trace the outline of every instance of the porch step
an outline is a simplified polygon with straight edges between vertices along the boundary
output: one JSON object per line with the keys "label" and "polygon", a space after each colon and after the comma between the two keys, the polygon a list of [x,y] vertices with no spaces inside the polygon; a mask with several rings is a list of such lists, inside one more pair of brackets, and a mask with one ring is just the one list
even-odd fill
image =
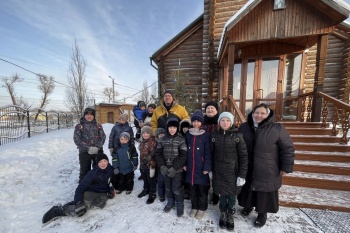
{"label": "porch step", "polygon": [[308,143],[298,142],[294,142],[294,144],[295,150],[312,151],[331,152],[350,152],[350,146],[348,145],[333,143]]}
{"label": "porch step", "polygon": [[314,143],[340,143],[341,141],[341,137],[325,135],[291,135],[293,142],[297,142]]}
{"label": "porch step", "polygon": [[307,151],[297,150],[299,151],[295,151],[295,159],[298,160],[302,160],[319,161],[338,162],[350,163],[350,153],[346,152],[328,152],[316,151],[318,152]]}
{"label": "porch step", "polygon": [[293,173],[283,176],[283,184],[286,185],[304,187],[333,190],[346,191],[350,191],[350,176],[339,175],[325,174],[306,172],[295,171]]}
{"label": "porch step", "polygon": [[332,130],[329,128],[315,128],[297,127],[286,127],[286,128],[290,135],[329,135],[330,137]]}
{"label": "porch step", "polygon": [[284,206],[298,208],[305,208],[324,209],[338,211],[346,212],[350,212],[350,192],[345,191],[329,190],[312,188],[291,186],[287,185],[283,185],[279,191],[280,206]]}
{"label": "porch step", "polygon": [[295,160],[294,163],[294,171],[308,172],[315,173],[324,173],[328,174],[341,175],[350,176],[350,163],[332,162],[327,162],[311,161]]}
{"label": "porch step", "polygon": [[[322,128],[322,123],[320,122],[305,122],[289,121],[283,121],[279,123],[282,123],[285,127],[298,128]],[[329,123],[326,123],[326,128],[330,127],[329,126]]]}

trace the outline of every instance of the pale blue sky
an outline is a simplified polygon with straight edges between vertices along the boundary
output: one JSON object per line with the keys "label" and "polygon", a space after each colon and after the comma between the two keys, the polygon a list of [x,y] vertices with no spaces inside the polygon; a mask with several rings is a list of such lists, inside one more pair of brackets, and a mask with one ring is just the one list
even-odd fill
{"label": "pale blue sky", "polygon": [[[157,71],[150,64],[149,57],[203,13],[203,0],[62,0],[2,0],[0,4],[0,58],[21,66],[33,72],[54,76],[56,81],[67,84],[67,75],[74,38],[76,38],[83,56],[87,62],[86,81],[89,91],[94,93],[97,104],[104,99],[102,92],[104,88],[112,86],[112,80],[107,76],[112,76],[117,84],[115,88],[121,95],[115,99],[131,96],[142,89],[143,83],[147,79],[149,86],[157,80]],[[38,81],[35,75],[10,64],[0,60],[0,78],[9,77],[16,73],[24,80],[15,85],[15,93],[19,96],[23,96],[34,107],[38,107],[41,95],[37,88]],[[50,97],[51,103],[47,109],[64,110],[65,86],[56,84],[54,92]],[[0,107],[10,103],[9,96],[7,92],[0,81]],[[133,99],[128,99],[127,102],[134,103]],[[344,1],[349,4],[350,0]]]}

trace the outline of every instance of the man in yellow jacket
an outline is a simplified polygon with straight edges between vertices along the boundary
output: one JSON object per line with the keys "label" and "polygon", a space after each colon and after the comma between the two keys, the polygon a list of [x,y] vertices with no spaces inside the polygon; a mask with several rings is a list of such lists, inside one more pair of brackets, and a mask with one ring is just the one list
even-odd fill
{"label": "man in yellow jacket", "polygon": [[165,91],[163,98],[161,102],[160,106],[157,106],[153,113],[151,120],[151,124],[153,133],[155,133],[156,129],[158,128],[162,128],[166,129],[166,123],[169,118],[176,118],[180,121],[189,117],[188,113],[184,107],[175,102],[175,100],[171,91]]}

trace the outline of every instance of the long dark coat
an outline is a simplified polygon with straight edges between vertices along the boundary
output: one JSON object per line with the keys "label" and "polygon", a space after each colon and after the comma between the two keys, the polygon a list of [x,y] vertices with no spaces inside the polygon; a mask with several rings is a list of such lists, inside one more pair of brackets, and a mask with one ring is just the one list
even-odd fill
{"label": "long dark coat", "polygon": [[269,116],[260,123],[256,129],[254,125],[251,112],[248,116],[248,121],[242,124],[239,129],[243,134],[244,139],[247,145],[249,160],[249,166],[246,183],[243,187],[253,191],[270,192],[276,191],[282,186],[282,178],[279,171],[283,171],[290,174],[293,170],[294,158],[294,146],[289,134],[282,124],[274,122],[274,114],[271,109]]}
{"label": "long dark coat", "polygon": [[248,158],[246,146],[245,142],[242,135],[235,126],[234,126],[226,131],[220,129],[212,134],[213,165],[213,190],[215,194],[220,195],[226,196],[231,195],[237,195],[241,189],[236,186],[237,177],[245,178],[247,173],[248,165]]}

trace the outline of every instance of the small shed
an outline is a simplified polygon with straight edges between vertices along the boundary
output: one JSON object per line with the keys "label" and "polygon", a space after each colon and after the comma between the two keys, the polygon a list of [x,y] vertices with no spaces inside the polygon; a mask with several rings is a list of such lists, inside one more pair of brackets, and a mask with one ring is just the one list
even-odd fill
{"label": "small shed", "polygon": [[96,121],[102,124],[107,123],[115,124],[113,123],[117,122],[120,115],[125,113],[129,116],[128,120],[129,122],[133,122],[133,117],[132,112],[134,104],[118,103],[101,103],[96,105]]}

